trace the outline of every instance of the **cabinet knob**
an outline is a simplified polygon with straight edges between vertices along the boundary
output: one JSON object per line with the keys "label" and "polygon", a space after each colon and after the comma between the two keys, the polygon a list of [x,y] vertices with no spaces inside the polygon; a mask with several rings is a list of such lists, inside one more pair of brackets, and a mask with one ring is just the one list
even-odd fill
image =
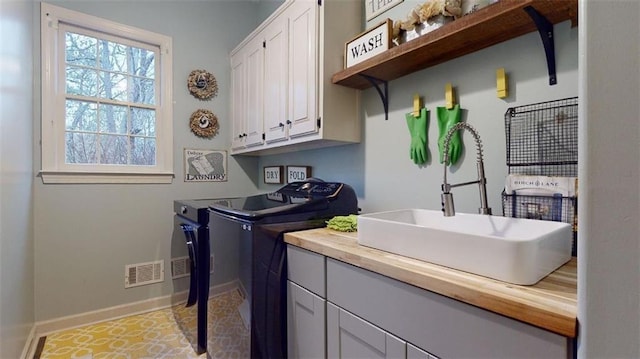
{"label": "cabinet knob", "polygon": [[284,127],[284,125],[281,121],[279,124],[279,127]]}
{"label": "cabinet knob", "polygon": [[287,125],[291,125],[292,122],[289,120],[287,120],[286,123]]}

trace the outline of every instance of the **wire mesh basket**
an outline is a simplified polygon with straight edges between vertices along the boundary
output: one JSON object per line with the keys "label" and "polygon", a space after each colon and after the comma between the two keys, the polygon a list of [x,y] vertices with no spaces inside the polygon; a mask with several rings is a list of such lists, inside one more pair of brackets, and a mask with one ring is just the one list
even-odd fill
{"label": "wire mesh basket", "polygon": [[572,224],[574,232],[577,231],[577,198],[565,196],[546,196],[509,194],[503,193],[502,198],[502,203],[504,216],[511,217],[563,222]]}
{"label": "wire mesh basket", "polygon": [[510,108],[505,113],[506,145],[506,161],[510,173],[519,173],[533,175],[560,176],[577,176],[578,150],[578,97],[564,99]]}
{"label": "wire mesh basket", "polygon": [[[510,108],[505,113],[506,147],[506,160],[509,174],[536,176],[565,177],[577,177],[578,163],[578,97],[569,98]],[[502,196],[503,216],[565,222],[572,224],[574,235],[572,253],[575,257],[577,250],[577,196],[519,194],[515,191],[509,194],[503,191]]]}

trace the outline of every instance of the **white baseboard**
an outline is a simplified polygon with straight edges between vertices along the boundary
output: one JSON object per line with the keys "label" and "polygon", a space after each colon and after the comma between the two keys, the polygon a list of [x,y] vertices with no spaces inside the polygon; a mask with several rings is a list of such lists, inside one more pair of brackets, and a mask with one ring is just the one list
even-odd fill
{"label": "white baseboard", "polygon": [[[186,302],[188,294],[188,290],[169,295],[97,310],[35,323],[26,346],[22,353],[27,353],[31,354],[24,359],[32,358],[40,337],[56,332],[80,327],[106,321],[163,309]],[[230,282],[225,283],[211,287],[209,297],[213,297],[239,287],[239,282],[235,280]]]}
{"label": "white baseboard", "polygon": [[36,334],[36,324],[34,324],[31,329],[28,336],[24,347],[20,357],[22,359],[28,359],[33,358],[34,353],[31,351],[35,351],[37,344],[38,339],[35,334]]}

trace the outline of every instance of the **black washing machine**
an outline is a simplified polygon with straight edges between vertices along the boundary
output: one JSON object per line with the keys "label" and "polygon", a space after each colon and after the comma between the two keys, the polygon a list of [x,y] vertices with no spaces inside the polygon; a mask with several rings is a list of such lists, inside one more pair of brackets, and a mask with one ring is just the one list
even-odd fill
{"label": "black washing machine", "polygon": [[283,233],[327,226],[326,221],[336,215],[357,214],[358,210],[356,193],[348,184],[312,180],[287,184],[276,192],[229,200],[224,203],[215,203],[211,205],[210,228],[211,243],[222,241],[239,241],[240,263],[239,275],[240,283],[245,290],[250,308],[251,358],[287,358],[286,297],[286,246],[283,240]]}
{"label": "black washing machine", "polygon": [[[237,269],[238,255],[237,244],[232,243],[217,251],[209,243],[210,231],[209,219],[210,215],[208,209],[212,204],[227,204],[230,199],[198,199],[194,200],[174,200],[174,233],[182,234],[182,242],[186,244],[189,260],[189,266],[190,278],[187,303],[187,307],[197,304],[197,341],[194,346],[195,351],[199,354],[207,352],[207,333],[208,313],[207,309],[210,285],[232,281],[237,279]],[[215,265],[222,269],[215,272],[213,283],[210,282],[210,256],[212,252],[222,258],[221,262]]]}

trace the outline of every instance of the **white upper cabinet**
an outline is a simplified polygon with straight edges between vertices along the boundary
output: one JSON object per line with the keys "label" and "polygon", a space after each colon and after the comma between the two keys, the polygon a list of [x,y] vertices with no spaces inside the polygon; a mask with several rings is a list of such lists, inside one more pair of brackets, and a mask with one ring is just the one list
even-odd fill
{"label": "white upper cabinet", "polygon": [[245,98],[246,84],[246,70],[245,68],[246,64],[243,57],[243,52],[238,52],[236,55],[231,57],[231,97],[231,112],[230,114],[232,130],[232,139],[231,143],[232,149],[243,148],[244,146],[244,140],[246,112],[246,108],[241,100]]}
{"label": "white upper cabinet", "polygon": [[265,138],[267,143],[284,140],[288,137],[288,131],[290,122],[288,112],[288,70],[290,61],[289,50],[289,20],[286,16],[273,20],[270,26],[266,28],[264,33],[265,55],[264,61],[265,65],[264,82],[264,122]]}
{"label": "white upper cabinet", "polygon": [[246,111],[245,146],[251,146],[262,144],[262,123],[263,101],[262,90],[264,82],[264,49],[261,42],[255,39],[249,45],[246,56],[247,66],[247,80],[246,103],[245,101]]}
{"label": "white upper cabinet", "polygon": [[310,1],[299,1],[292,5],[287,12],[291,23],[290,62],[290,68],[291,80],[289,85],[291,125],[289,132],[290,136],[314,133],[318,132],[317,117],[317,92],[318,88],[317,77],[317,64],[318,60],[317,51],[317,40],[318,36],[317,23],[317,4]]}
{"label": "white upper cabinet", "polygon": [[264,49],[261,41],[257,37],[231,57],[231,104],[232,134],[232,149],[246,148],[263,144],[263,98],[262,89],[264,81]]}
{"label": "white upper cabinet", "polygon": [[[324,0],[320,5],[317,0],[289,0],[281,6],[231,53],[232,89],[231,103],[232,135],[231,153],[256,155],[289,152],[305,149],[360,142],[359,94],[356,90],[332,84],[331,75],[343,68],[344,44],[360,32],[362,4],[356,1]],[[324,18],[331,19],[331,26],[324,27]]]}

